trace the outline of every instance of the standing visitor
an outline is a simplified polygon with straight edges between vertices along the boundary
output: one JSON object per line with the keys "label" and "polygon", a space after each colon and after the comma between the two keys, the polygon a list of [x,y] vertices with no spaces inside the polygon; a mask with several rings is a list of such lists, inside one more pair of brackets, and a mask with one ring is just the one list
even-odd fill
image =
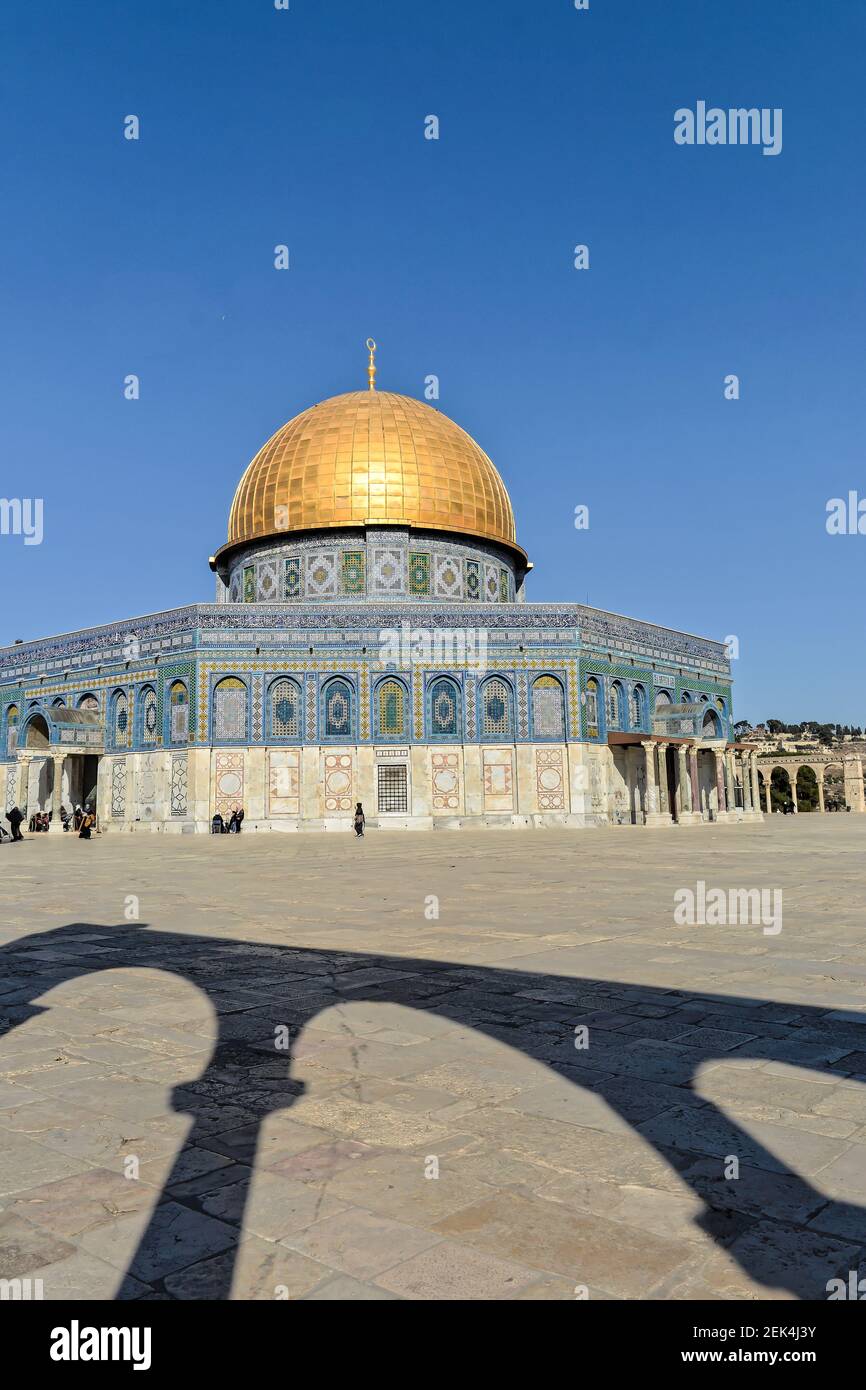
{"label": "standing visitor", "polygon": [[16,805],[7,813],[6,818],[10,822],[13,842],[23,840],[20,827],[24,817],[21,811]]}
{"label": "standing visitor", "polygon": [[365,818],[362,803],[358,801],[354,815],[354,828],[357,837],[361,838],[364,836]]}

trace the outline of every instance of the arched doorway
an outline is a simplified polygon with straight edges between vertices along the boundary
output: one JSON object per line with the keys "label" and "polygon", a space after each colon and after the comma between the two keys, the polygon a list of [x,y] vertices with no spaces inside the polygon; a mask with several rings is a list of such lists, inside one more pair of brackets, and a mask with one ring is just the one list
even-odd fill
{"label": "arched doorway", "polygon": [[717,738],[721,737],[722,731],[720,718],[717,710],[709,706],[704,714],[702,722],[702,737],[707,738]]}
{"label": "arched doorway", "polygon": [[42,714],[30,714],[25,727],[23,744],[18,744],[28,749],[47,751],[50,744],[50,735],[47,720]]}
{"label": "arched doorway", "polygon": [[771,803],[772,811],[787,813],[793,811],[794,805],[790,773],[786,767],[777,766],[772,769],[771,776]]}
{"label": "arched doorway", "polygon": [[814,770],[809,766],[803,765],[796,770],[795,779],[798,811],[806,813],[819,812],[819,794],[817,777]]}

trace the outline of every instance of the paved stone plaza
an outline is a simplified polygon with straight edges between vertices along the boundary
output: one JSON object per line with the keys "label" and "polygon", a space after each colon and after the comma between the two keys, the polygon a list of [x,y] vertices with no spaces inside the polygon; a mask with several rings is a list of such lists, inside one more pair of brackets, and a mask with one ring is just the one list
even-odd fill
{"label": "paved stone plaza", "polygon": [[[866,817],[800,815],[749,825],[666,830],[526,831],[308,836],[31,838],[0,850],[0,1277],[42,1279],[45,1298],[575,1299],[583,1285],[590,1298],[826,1298],[827,1280],[862,1267],[866,1245]],[[759,924],[676,926],[673,893],[701,881],[709,887],[782,889],[783,930],[767,935]]]}

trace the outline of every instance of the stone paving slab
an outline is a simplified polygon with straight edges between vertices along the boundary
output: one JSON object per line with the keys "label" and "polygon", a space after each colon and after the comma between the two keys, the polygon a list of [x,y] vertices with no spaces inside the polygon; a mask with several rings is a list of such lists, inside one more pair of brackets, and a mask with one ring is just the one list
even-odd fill
{"label": "stone paving slab", "polygon": [[[650,831],[370,834],[361,845],[336,836],[161,837],[33,838],[0,851],[0,1277],[40,1277],[46,1298],[571,1301],[584,1287],[591,1298],[825,1298],[828,1280],[866,1269],[866,817],[800,816],[749,826]],[[676,926],[673,894],[702,880],[709,886],[782,889],[784,931],[770,938],[755,924]],[[124,915],[129,894],[138,897],[139,919]]]}

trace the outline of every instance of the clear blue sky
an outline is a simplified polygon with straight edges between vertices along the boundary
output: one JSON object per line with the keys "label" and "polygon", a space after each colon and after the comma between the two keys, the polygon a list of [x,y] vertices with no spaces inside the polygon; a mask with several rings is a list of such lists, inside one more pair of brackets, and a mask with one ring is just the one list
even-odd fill
{"label": "clear blue sky", "polygon": [[[587,13],[565,0],[293,0],[285,13],[268,0],[151,0],[144,4],[43,2],[5,7],[0,22],[0,163],[5,211],[0,245],[2,495],[44,497],[44,544],[0,537],[1,641],[36,637],[213,597],[207,556],[222,542],[233,488],[251,456],[277,426],[313,401],[365,384],[363,339],[379,340],[379,386],[421,396],[427,373],[441,377],[440,408],[469,430],[496,461],[512,496],[520,540],[536,563],[529,598],[579,601],[740,643],[735,690],[739,716],[866,722],[866,655],[861,616],[866,537],[826,535],[826,500],[866,486],[864,463],[864,283],[863,72],[866,8],[859,0],[643,0],[593,0]],[[677,147],[674,110],[697,103],[783,108],[783,153],[772,158],[753,147]],[[590,245],[591,270],[573,269],[574,244]],[[289,244],[291,270],[273,270],[275,244]],[[141,376],[141,400],[123,400],[126,374]],[[740,375],[741,400],[723,399],[725,374]],[[590,506],[590,530],[573,529],[574,505]],[[140,116],[141,140],[123,139],[123,118]],[[439,142],[422,138],[427,114],[440,117]]]}

